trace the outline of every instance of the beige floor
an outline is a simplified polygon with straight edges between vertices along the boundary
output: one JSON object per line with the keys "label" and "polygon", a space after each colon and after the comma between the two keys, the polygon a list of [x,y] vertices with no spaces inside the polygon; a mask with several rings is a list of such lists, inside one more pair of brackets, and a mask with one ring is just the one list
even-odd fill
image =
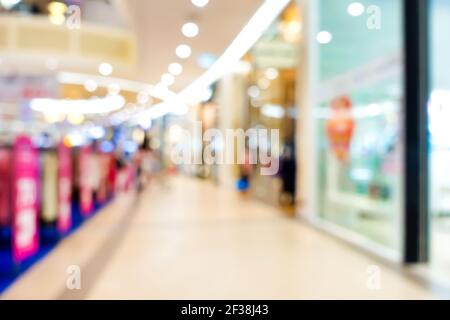
{"label": "beige floor", "polygon": [[[275,209],[242,197],[231,190],[224,190],[209,183],[196,180],[177,178],[170,181],[168,191],[156,187],[146,191],[136,203],[132,195],[123,196],[102,212],[96,216],[72,236],[64,241],[47,257],[36,265],[3,295],[4,299],[30,298],[35,299],[259,299],[312,299],[321,298],[366,299],[370,298],[405,299],[434,298],[431,292],[411,279],[352,248],[296,220],[285,217]],[[76,264],[81,268],[81,290],[70,290],[66,289],[67,267]],[[371,278],[368,273],[375,264],[381,271],[378,278]],[[374,279],[379,279],[380,288],[367,285]]]}

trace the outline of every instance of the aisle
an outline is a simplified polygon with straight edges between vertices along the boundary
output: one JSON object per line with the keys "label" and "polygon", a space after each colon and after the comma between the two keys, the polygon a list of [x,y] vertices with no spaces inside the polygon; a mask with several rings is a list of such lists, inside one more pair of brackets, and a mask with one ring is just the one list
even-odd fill
{"label": "aisle", "polygon": [[[66,240],[51,254],[22,277],[2,298],[117,299],[249,299],[360,298],[427,298],[432,297],[428,291],[412,280],[332,238],[295,220],[286,218],[275,209],[241,197],[232,190],[225,190],[206,182],[183,178],[177,178],[170,181],[168,191],[158,187],[148,190],[136,202],[131,195],[119,199],[84,226],[74,235]],[[82,290],[70,290],[66,289],[67,269],[71,265],[80,265]],[[371,290],[368,284],[368,267],[378,265],[381,269],[379,290]]]}

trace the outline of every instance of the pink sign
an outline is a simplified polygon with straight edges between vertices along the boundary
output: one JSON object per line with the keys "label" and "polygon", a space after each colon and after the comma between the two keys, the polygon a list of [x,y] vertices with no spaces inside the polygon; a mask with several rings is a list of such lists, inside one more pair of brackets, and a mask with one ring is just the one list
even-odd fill
{"label": "pink sign", "polygon": [[4,149],[0,149],[0,225],[4,226],[9,225],[10,221],[11,192],[11,154],[10,150]]}
{"label": "pink sign", "polygon": [[71,210],[72,188],[71,160],[70,149],[66,147],[62,142],[58,148],[58,203],[59,207],[58,216],[57,227],[60,233],[65,234],[71,227],[72,223]]}
{"label": "pink sign", "polygon": [[13,247],[13,257],[16,262],[20,262],[36,253],[39,247],[38,218],[38,188],[39,184],[38,171],[38,158],[36,150],[33,148],[31,140],[29,137],[23,135],[17,137],[14,145],[13,154],[13,239],[12,243]]}
{"label": "pink sign", "polygon": [[82,147],[80,155],[80,200],[81,212],[84,216],[88,216],[92,212],[93,208],[93,192],[91,175],[92,175],[91,168],[92,170],[91,161],[91,156],[92,152],[90,147]]}

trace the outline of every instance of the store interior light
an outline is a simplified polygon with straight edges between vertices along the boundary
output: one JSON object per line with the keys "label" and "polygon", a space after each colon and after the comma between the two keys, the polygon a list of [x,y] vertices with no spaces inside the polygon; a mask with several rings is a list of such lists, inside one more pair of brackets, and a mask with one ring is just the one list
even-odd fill
{"label": "store interior light", "polygon": [[265,72],[265,77],[270,80],[276,80],[274,79],[278,78],[279,74],[278,70],[274,68],[267,68]]}
{"label": "store interior light", "polygon": [[248,90],[248,94],[251,98],[255,98],[259,97],[261,92],[259,88],[256,86],[251,86]]}
{"label": "store interior light", "polygon": [[124,107],[125,103],[125,99],[119,95],[115,95],[102,98],[91,99],[87,100],[69,100],[49,99],[41,98],[30,100],[30,108],[35,111],[46,113],[67,114],[101,114],[116,111]]}
{"label": "store interior light", "polygon": [[355,17],[360,16],[364,13],[365,9],[364,5],[362,3],[358,2],[354,2],[349,4],[347,10],[348,14]]}
{"label": "store interior light", "polygon": [[106,76],[110,76],[113,72],[113,66],[110,64],[105,62],[100,64],[98,70],[101,75]]}
{"label": "store interior light", "polygon": [[168,70],[171,74],[175,76],[179,76],[182,73],[183,69],[182,65],[176,62],[169,64]]}
{"label": "store interior light", "polygon": [[281,119],[282,118],[285,116],[285,112],[284,108],[278,105],[266,104],[268,105],[264,105],[261,109],[261,113],[265,116],[271,118]]}
{"label": "store interior light", "polygon": [[267,78],[263,77],[258,80],[258,86],[261,90],[265,90],[269,89],[271,83],[270,82]]}
{"label": "store interior light", "polygon": [[209,0],[192,0],[192,2],[195,6],[200,7],[205,7],[209,2]]}
{"label": "store interior light", "polygon": [[182,32],[184,36],[188,38],[192,38],[196,37],[199,33],[199,29],[198,25],[192,22],[187,22],[189,23],[185,23],[182,27]]}
{"label": "store interior light", "polygon": [[333,38],[332,34],[330,32],[326,31],[320,31],[317,35],[317,42],[321,44],[327,44],[331,42]]}
{"label": "store interior light", "polygon": [[188,45],[184,44],[180,44],[176,49],[176,54],[179,58],[184,59],[186,59],[190,57],[192,52],[191,48]]}
{"label": "store interior light", "polygon": [[47,8],[49,12],[49,18],[50,22],[54,24],[59,25],[63,24],[65,21],[65,16],[67,9],[67,5],[64,3],[57,1],[53,1],[48,4]]}

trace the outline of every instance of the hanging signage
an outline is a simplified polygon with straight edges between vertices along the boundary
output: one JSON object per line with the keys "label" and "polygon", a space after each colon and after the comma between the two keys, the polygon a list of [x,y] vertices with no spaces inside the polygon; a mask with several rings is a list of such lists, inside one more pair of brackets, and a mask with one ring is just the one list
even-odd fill
{"label": "hanging signage", "polygon": [[298,63],[298,56],[299,54],[296,45],[280,40],[260,40],[254,47],[251,52],[254,58],[254,64],[259,68],[270,68],[270,67],[282,69],[288,69],[295,68]]}
{"label": "hanging signage", "polygon": [[91,178],[92,173],[91,170],[92,169],[91,162],[91,157],[92,151],[90,147],[86,146],[81,149],[79,164],[80,166],[80,201],[81,211],[82,215],[87,216],[92,212],[93,208],[93,194]]}
{"label": "hanging signage", "polygon": [[328,139],[333,153],[340,162],[345,162],[348,157],[351,142],[354,130],[354,120],[352,114],[352,102],[348,96],[342,96],[333,100],[331,104],[331,116],[327,123],[326,127]]}
{"label": "hanging signage", "polygon": [[31,256],[37,252],[39,244],[38,221],[38,188],[39,184],[38,173],[38,158],[36,150],[33,148],[31,140],[29,137],[23,135],[17,137],[14,145],[13,154],[13,235],[12,243],[13,249],[13,257],[16,262],[20,262]]}
{"label": "hanging signage", "polygon": [[11,199],[11,154],[10,150],[6,149],[0,149],[0,226],[4,226],[9,225],[10,221]]}
{"label": "hanging signage", "polygon": [[62,235],[70,230],[72,224],[71,209],[72,191],[72,187],[71,158],[70,149],[66,147],[62,142],[58,148],[58,203],[59,205],[57,225],[58,230]]}

